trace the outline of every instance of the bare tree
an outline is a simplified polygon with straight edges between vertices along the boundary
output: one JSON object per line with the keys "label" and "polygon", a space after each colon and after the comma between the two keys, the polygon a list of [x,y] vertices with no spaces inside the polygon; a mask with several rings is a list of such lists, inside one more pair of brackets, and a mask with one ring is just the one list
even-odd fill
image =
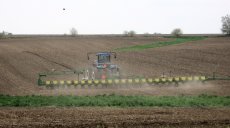
{"label": "bare tree", "polygon": [[222,19],[222,29],[221,29],[223,33],[228,35],[229,37],[230,35],[230,15],[225,15],[227,16],[223,16]]}
{"label": "bare tree", "polygon": [[14,34],[4,31],[3,30],[0,34],[0,38],[8,38],[12,36]]}
{"label": "bare tree", "polygon": [[125,31],[123,32],[124,36],[128,36],[132,37],[135,36],[136,32],[132,30],[130,31]]}
{"label": "bare tree", "polygon": [[132,30],[130,31],[129,31],[128,35],[132,37],[135,36],[136,32]]}
{"label": "bare tree", "polygon": [[0,39],[4,37],[4,30],[1,34],[0,32]]}
{"label": "bare tree", "polygon": [[181,29],[179,28],[174,29],[171,33],[172,35],[176,37],[180,37],[183,33]]}
{"label": "bare tree", "polygon": [[124,36],[128,36],[128,34],[129,32],[125,30],[123,33]]}
{"label": "bare tree", "polygon": [[70,33],[72,36],[76,36],[78,33],[76,29],[75,28],[71,28],[70,31]]}

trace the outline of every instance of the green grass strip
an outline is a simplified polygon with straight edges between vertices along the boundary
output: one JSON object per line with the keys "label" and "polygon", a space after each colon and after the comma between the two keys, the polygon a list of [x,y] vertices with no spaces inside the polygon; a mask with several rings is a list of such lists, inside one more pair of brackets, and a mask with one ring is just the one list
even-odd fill
{"label": "green grass strip", "polygon": [[75,107],[86,106],[98,106],[111,107],[109,106],[118,107],[172,107],[230,107],[230,96],[213,96],[209,95],[189,96],[129,96],[113,95],[109,95],[87,96],[14,96],[0,95],[0,107],[5,107],[3,106],[12,107],[30,107],[53,106],[58,106],[62,107],[69,106]]}
{"label": "green grass strip", "polygon": [[205,39],[205,37],[184,37],[180,38],[173,38],[175,39],[170,41],[156,42],[148,44],[141,45],[137,45],[126,47],[118,48],[114,50],[121,51],[136,51],[152,48],[162,47],[165,46],[172,45],[184,43],[191,41],[195,41]]}

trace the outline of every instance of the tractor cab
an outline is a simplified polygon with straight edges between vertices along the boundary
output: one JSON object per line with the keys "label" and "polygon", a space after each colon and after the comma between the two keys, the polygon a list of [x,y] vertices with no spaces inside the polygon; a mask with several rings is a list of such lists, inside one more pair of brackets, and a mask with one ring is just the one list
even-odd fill
{"label": "tractor cab", "polygon": [[111,53],[107,52],[101,52],[96,54],[97,58],[97,63],[100,64],[106,64],[112,62],[110,61]]}
{"label": "tractor cab", "polygon": [[96,62],[93,64],[98,68],[96,69],[101,69],[110,68],[111,64],[111,59],[110,61],[111,55],[111,53],[109,52],[100,52],[96,54],[97,58]]}
{"label": "tractor cab", "polygon": [[116,53],[114,52],[99,52],[95,53],[89,53],[87,54],[88,58],[89,61],[89,55],[91,54],[95,54],[97,58],[94,62],[93,65],[95,67],[98,69],[112,69],[117,68],[117,65],[112,64],[111,62],[111,58],[113,55],[115,59],[116,57]]}

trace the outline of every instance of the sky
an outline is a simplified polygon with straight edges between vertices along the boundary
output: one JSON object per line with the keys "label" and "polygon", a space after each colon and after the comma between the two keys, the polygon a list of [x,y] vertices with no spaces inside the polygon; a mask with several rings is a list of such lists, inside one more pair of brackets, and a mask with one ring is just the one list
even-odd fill
{"label": "sky", "polygon": [[69,34],[71,28],[76,28],[79,34],[120,34],[127,30],[134,30],[137,34],[148,33],[156,33],[169,34],[174,28],[181,28],[184,34],[216,34],[221,33],[221,17],[230,14],[230,0],[0,0],[0,31],[6,31],[15,34]]}

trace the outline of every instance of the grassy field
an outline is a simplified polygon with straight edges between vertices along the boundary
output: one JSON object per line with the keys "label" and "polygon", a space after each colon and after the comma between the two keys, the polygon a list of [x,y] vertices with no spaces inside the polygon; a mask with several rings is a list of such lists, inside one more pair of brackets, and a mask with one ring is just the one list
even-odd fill
{"label": "grassy field", "polygon": [[180,38],[175,38],[175,39],[170,41],[156,42],[148,44],[140,45],[136,45],[127,47],[119,48],[118,48],[114,50],[123,51],[136,51],[152,48],[162,47],[165,46],[172,45],[184,43],[192,41],[195,41],[205,39],[205,37],[182,37]]}
{"label": "grassy field", "polygon": [[29,106],[33,107],[48,106],[103,106],[126,107],[155,107],[153,106],[162,107],[229,107],[230,105],[230,97],[228,96],[216,96],[206,95],[202,94],[204,95],[194,96],[131,96],[109,95],[87,96],[15,96],[1,95],[0,98],[0,105],[1,107],[6,106],[10,107],[13,106],[20,107]]}

